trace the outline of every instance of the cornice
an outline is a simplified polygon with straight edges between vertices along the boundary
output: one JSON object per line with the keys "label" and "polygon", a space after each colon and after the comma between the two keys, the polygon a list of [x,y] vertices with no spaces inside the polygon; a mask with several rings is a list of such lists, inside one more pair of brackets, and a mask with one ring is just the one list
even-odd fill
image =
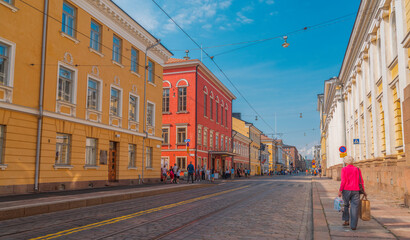
{"label": "cornice", "polygon": [[[96,14],[95,9],[100,14],[109,19],[122,29],[128,33],[140,43],[138,47],[139,47],[143,50],[157,42],[157,39],[138,23],[132,18],[123,10],[110,0],[71,0],[76,4],[95,17],[100,20]],[[163,61],[158,61],[162,66],[173,54],[161,44],[159,44],[151,50],[150,55],[155,56]],[[115,27],[110,27],[107,23],[103,23],[115,31],[119,30]],[[89,3],[94,9],[90,9]],[[130,43],[135,44],[134,41]]]}

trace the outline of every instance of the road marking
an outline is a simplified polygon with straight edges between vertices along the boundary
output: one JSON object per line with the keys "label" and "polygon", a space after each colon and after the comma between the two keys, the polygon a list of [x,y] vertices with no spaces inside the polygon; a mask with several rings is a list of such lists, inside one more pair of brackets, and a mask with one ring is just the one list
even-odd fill
{"label": "road marking", "polygon": [[176,203],[166,205],[150,209],[141,211],[126,215],[106,220],[78,227],[43,236],[30,239],[31,240],[40,240],[52,239],[82,231],[98,227],[115,223],[146,214],[147,214],[163,210],[172,208],[190,203],[206,199],[217,196],[249,187],[249,185],[245,186],[228,190],[191,199],[183,201]]}

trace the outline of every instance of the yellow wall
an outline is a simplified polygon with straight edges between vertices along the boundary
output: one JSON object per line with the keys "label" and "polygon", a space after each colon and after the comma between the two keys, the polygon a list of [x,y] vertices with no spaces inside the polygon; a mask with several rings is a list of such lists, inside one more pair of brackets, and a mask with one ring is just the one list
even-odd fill
{"label": "yellow wall", "polygon": [[[40,164],[40,183],[74,182],[108,180],[108,165],[99,165],[99,150],[109,151],[109,141],[118,142],[118,163],[117,180],[136,179],[142,174],[142,151],[144,76],[144,50],[134,46],[114,30],[104,25],[98,19],[92,18],[102,25],[102,56],[89,50],[90,39],[89,39],[91,16],[84,10],[73,4],[77,9],[77,26],[76,42],[61,35],[61,22],[48,18],[44,97],[44,111]],[[39,94],[42,30],[43,14],[19,1],[14,1],[18,11],[14,12],[0,4],[0,15],[4,21],[0,21],[0,38],[16,43],[16,50],[13,95],[12,104],[0,103],[0,124],[6,126],[4,157],[5,170],[0,171],[0,186],[21,185],[34,184],[34,178],[37,128],[37,114]],[[76,104],[63,111],[69,115],[58,112],[56,99],[58,79],[58,64],[63,64],[77,72]],[[87,119],[86,112],[87,81],[89,74],[102,81],[101,123],[96,123]],[[155,103],[155,133],[152,137],[161,138],[162,118],[162,66],[150,58],[155,64],[155,84],[147,84],[147,100]],[[73,169],[54,169],[57,133],[72,134],[70,163]],[[110,85],[114,85],[122,89],[122,124],[118,127],[110,126]],[[146,139],[146,146],[153,147],[153,169],[144,169],[144,178],[159,179],[160,165],[160,139]],[[98,138],[97,159],[98,169],[85,169],[85,142],[87,137]],[[139,125],[135,132],[129,130],[128,115],[129,93],[135,91],[139,99]],[[122,67],[112,63],[112,45],[113,33],[122,39]],[[60,21],[62,17],[62,0],[49,1],[49,14]],[[139,76],[130,72],[131,46],[139,50]],[[128,169],[128,143],[136,144],[136,164],[139,169]],[[43,1],[32,1],[29,3],[38,9],[43,9]]]}

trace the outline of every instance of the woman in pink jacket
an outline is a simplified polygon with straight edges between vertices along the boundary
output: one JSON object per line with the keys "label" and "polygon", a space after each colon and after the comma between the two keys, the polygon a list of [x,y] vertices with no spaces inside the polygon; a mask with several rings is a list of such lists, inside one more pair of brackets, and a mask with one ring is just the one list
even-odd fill
{"label": "woman in pink jacket", "polygon": [[344,221],[343,226],[349,226],[349,205],[350,207],[350,226],[352,230],[356,230],[358,221],[359,214],[360,194],[359,192],[361,188],[365,196],[363,179],[359,168],[353,165],[354,160],[351,156],[347,156],[343,159],[346,166],[342,168],[341,175],[341,183],[338,195],[339,197],[343,196],[344,205],[344,209],[342,219]]}

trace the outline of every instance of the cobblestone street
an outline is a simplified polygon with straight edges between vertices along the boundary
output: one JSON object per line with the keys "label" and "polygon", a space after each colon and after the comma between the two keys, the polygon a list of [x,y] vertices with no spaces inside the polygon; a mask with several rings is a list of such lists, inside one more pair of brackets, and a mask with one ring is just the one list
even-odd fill
{"label": "cobblestone street", "polygon": [[213,187],[202,188],[107,204],[3,221],[0,225],[0,239],[146,239],[310,239],[312,230],[310,226],[311,222],[310,207],[311,179],[303,176],[286,176],[284,177],[263,177],[224,182]]}

